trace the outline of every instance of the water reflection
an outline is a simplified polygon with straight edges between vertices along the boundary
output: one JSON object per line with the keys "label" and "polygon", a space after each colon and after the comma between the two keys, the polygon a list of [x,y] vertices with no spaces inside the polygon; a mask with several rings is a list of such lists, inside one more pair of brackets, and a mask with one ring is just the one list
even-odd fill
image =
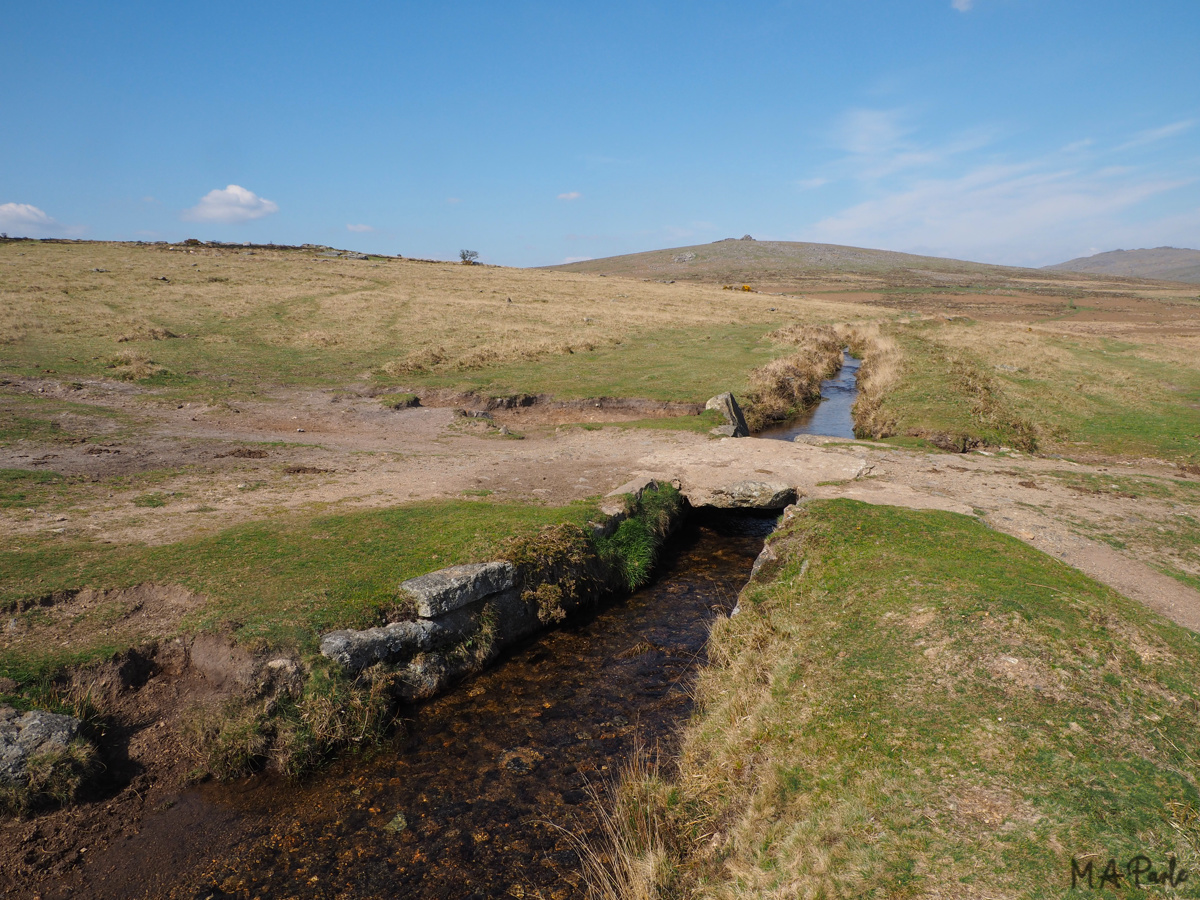
{"label": "water reflection", "polygon": [[781,426],[763,430],[756,437],[779,440],[792,441],[797,435],[804,434],[853,439],[854,435],[851,411],[858,394],[857,375],[862,361],[851,356],[847,351],[843,351],[843,365],[835,376],[822,382],[821,389],[822,400],[813,408],[801,416]]}

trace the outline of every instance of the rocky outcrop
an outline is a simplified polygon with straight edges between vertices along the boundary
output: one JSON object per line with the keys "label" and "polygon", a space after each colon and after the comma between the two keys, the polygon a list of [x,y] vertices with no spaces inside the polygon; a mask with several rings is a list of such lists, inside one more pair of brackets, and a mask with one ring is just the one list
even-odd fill
{"label": "rocky outcrop", "polygon": [[66,752],[70,744],[78,734],[81,723],[77,718],[38,710],[21,713],[11,707],[0,707],[0,783],[25,784],[27,763],[31,758]]}
{"label": "rocky outcrop", "polygon": [[750,434],[743,412],[731,392],[726,392],[708,399],[705,409],[714,409],[720,411],[726,420],[726,424],[713,429],[711,433],[732,437],[746,437]]}

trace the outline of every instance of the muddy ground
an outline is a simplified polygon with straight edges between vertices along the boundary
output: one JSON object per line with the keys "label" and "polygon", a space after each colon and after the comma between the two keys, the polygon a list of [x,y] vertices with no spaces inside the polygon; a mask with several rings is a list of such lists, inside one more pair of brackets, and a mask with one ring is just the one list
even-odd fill
{"label": "muddy ground", "polygon": [[[1048,458],[1008,451],[959,455],[901,450],[886,445],[807,438],[795,443],[756,439],[717,439],[698,433],[622,427],[620,422],[689,411],[657,405],[594,402],[559,405],[543,402],[473,417],[462,410],[483,406],[470,397],[430,394],[419,408],[387,410],[365,385],[332,391],[264,390],[252,401],[217,407],[162,405],[151,390],[110,382],[67,384],[48,379],[10,379],[0,395],[48,394],[119,413],[137,427],[102,429],[87,415],[63,425],[70,438],[44,443],[21,441],[0,449],[0,467],[55,472],[75,479],[69,502],[47,511],[0,509],[0,527],[12,537],[165,543],[246,521],[306,511],[392,506],[407,501],[480,495],[557,504],[604,494],[639,475],[678,480],[691,497],[740,480],[784,481],[809,498],[836,497],[973,514],[1192,629],[1200,630],[1200,594],[1152,567],[1171,560],[1139,558],[1086,536],[1134,519],[1167,528],[1177,515],[1200,515],[1189,490],[1157,499],[1131,496],[1114,481],[1112,490],[1080,489],[1077,475],[1152,477],[1167,485],[1193,483],[1197,476],[1155,460]],[[247,677],[241,652],[214,638],[208,643],[165,644],[156,658],[126,657],[113,664],[103,686],[117,722],[105,742],[116,748],[99,793],[78,806],[0,823],[0,891],[16,896],[90,895],[74,875],[81,860],[136,832],[145,813],[177,801],[193,767],[181,711],[198,697]],[[164,629],[196,601],[168,585],[147,588],[129,601],[135,614],[151,617]],[[162,507],[136,506],[132,501],[150,476]],[[67,606],[96,600],[87,592],[60,600]],[[112,475],[133,476],[125,488],[113,488]]]}

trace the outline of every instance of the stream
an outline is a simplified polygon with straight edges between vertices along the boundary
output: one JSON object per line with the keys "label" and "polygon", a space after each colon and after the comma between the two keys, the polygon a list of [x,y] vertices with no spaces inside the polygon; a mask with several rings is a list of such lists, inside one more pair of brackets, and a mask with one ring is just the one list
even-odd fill
{"label": "stream", "polygon": [[806,413],[784,424],[763,430],[755,436],[762,438],[789,441],[802,434],[854,439],[853,423],[851,411],[858,394],[857,376],[861,361],[843,350],[843,366],[834,377],[823,381],[821,385],[821,401]]}
{"label": "stream", "polygon": [[730,613],[774,519],[730,515],[719,517],[694,516],[665,547],[654,584],[518,647],[497,666],[409,713],[393,742],[373,753],[347,759],[299,784],[264,775],[233,784],[206,784],[184,793],[174,805],[147,816],[139,833],[87,863],[86,889],[72,896],[207,898],[420,898],[579,897],[584,890],[574,835],[599,845],[600,833],[591,791],[605,788],[638,743],[670,753],[677,730],[691,711],[690,685],[705,658],[705,644],[713,619]]}

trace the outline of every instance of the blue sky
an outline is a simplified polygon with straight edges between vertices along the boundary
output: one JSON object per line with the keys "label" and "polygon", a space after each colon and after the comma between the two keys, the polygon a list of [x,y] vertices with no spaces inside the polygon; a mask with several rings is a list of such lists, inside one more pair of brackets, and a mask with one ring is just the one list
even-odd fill
{"label": "blue sky", "polygon": [[476,249],[484,262],[525,266],[706,242],[749,233],[760,239],[821,241],[1020,265],[1043,265],[1109,249],[1200,243],[1200,2],[1110,0],[935,0],[810,2],[410,3],[40,3],[7,5],[0,30],[0,232],[111,239],[307,242],[429,258],[456,258],[460,248]]}

